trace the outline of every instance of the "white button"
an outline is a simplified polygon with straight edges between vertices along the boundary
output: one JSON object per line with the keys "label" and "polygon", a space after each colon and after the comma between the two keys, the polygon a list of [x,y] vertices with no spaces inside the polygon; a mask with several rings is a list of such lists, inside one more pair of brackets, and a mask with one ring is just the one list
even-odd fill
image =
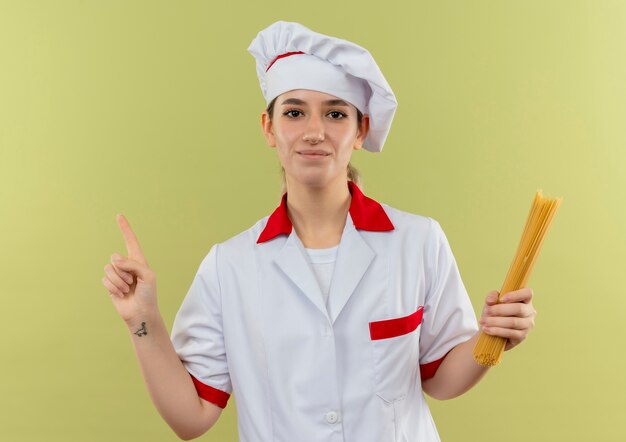
{"label": "white button", "polygon": [[327,422],[332,424],[337,422],[338,420],[338,413],[334,412],[335,411],[331,411],[327,413],[326,414],[326,420]]}
{"label": "white button", "polygon": [[326,324],[322,324],[321,329],[321,335],[325,337],[329,337],[333,335],[333,330],[332,326]]}

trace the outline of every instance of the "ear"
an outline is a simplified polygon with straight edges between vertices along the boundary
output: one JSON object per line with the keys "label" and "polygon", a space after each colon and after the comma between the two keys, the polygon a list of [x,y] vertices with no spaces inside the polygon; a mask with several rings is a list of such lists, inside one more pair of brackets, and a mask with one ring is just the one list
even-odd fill
{"label": "ear", "polygon": [[267,142],[268,146],[272,147],[276,147],[276,142],[273,130],[273,124],[269,117],[269,115],[265,109],[261,115],[261,124],[264,136]]}
{"label": "ear", "polygon": [[362,149],[363,143],[369,131],[369,114],[364,114],[362,119],[360,128],[358,128],[358,133],[355,142],[354,146],[354,150],[358,150]]}

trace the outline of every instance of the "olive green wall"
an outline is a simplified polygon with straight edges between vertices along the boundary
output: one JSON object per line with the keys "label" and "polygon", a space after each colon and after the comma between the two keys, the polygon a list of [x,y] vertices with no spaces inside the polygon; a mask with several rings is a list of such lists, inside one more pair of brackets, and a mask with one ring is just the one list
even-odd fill
{"label": "olive green wall", "polygon": [[[500,288],[516,248],[535,190],[564,199],[528,285],[535,291],[536,326],[525,343],[510,352],[472,392],[448,402],[429,401],[443,441],[626,441],[626,356],[621,352],[626,295],[619,276],[624,274],[626,235],[626,2],[616,1],[318,1],[230,2],[190,1],[14,1],[0,1],[0,235],[1,313],[0,440],[17,441],[172,441],[177,439],[152,406],[141,377],[128,334],[100,282],[111,253],[127,253],[114,216],[120,211],[128,217],[158,278],[159,305],[169,328],[199,264],[213,243],[227,239],[271,212],[278,203],[280,176],[275,151],[266,146],[258,123],[263,104],[252,56],[245,50],[258,31],[277,20],[298,21],[314,30],[354,41],[371,51],[400,101],[383,153],[356,152],[353,161],[365,177],[365,194],[400,209],[433,217],[444,227],[477,313],[488,290]],[[202,441],[236,441],[236,397],[215,427]]]}

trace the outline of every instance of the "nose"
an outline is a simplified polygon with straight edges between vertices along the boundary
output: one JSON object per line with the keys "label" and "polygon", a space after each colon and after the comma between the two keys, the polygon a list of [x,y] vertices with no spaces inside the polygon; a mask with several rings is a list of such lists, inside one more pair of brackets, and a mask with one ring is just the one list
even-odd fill
{"label": "nose", "polygon": [[308,119],[303,136],[303,141],[309,142],[312,144],[317,144],[320,142],[324,141],[325,136],[324,131],[323,124],[321,120],[321,117],[313,115]]}

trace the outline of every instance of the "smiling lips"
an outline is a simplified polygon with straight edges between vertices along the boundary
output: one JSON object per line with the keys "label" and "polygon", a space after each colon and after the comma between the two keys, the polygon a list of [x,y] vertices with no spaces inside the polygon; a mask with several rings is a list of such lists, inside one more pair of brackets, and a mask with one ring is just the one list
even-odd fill
{"label": "smiling lips", "polygon": [[299,154],[308,157],[322,157],[330,155],[331,154],[322,150],[304,150],[297,153]]}

